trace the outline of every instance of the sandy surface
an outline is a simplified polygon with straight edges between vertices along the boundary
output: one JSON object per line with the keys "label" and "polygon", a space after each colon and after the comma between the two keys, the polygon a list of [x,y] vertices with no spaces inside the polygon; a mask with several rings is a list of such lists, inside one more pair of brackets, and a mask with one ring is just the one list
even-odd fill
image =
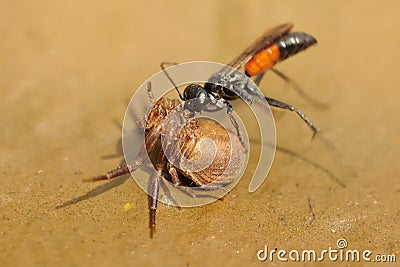
{"label": "sandy surface", "polygon": [[[45,0],[10,2],[3,4],[0,13],[0,91],[0,120],[2,127],[0,134],[0,266],[208,266],[213,265],[236,266],[269,264],[259,262],[255,253],[266,245],[271,249],[298,250],[336,248],[338,238],[346,238],[349,249],[371,250],[374,254],[396,254],[399,262],[400,212],[399,203],[400,195],[398,155],[400,151],[399,133],[400,129],[398,104],[400,77],[398,73],[400,39],[397,1],[294,1],[282,3],[267,1],[177,1],[158,2],[154,1],[69,1],[67,5]],[[246,174],[240,184],[223,200],[202,207],[179,209],[160,204],[157,219],[157,235],[153,240],[149,238],[146,194],[128,176],[106,183],[82,183],[81,179],[99,174],[121,163],[120,128],[126,105],[136,88],[159,68],[160,61],[210,60],[226,63],[268,27],[287,21],[294,22],[297,30],[310,32],[318,38],[319,45],[281,64],[279,68],[294,79],[316,98],[329,103],[329,109],[316,108],[300,97],[274,76],[268,77],[262,85],[270,95],[298,106],[316,122],[338,149],[329,153],[317,140],[310,143],[310,131],[293,115],[280,113],[277,121],[278,143],[282,150],[278,151],[268,179],[256,193],[249,194],[247,190],[250,174]],[[346,187],[341,185],[320,168],[307,161],[317,163],[332,172]],[[132,203],[134,208],[127,212],[123,208],[124,203]],[[340,166],[339,161],[346,163],[346,168]]]}

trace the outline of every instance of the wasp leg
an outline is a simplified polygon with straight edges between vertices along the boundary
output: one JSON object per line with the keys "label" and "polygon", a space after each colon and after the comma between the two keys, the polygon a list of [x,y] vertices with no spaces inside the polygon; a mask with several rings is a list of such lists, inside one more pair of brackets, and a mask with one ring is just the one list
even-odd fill
{"label": "wasp leg", "polygon": [[267,97],[265,97],[266,101],[272,106],[288,110],[293,111],[312,129],[313,133],[313,137],[319,132],[319,128],[315,126],[313,122],[300,111],[296,108],[290,105],[280,101]]}
{"label": "wasp leg", "polygon": [[[302,97],[308,101],[313,105],[319,108],[327,108],[328,106],[327,104],[317,100],[304,91],[295,81],[282,72],[274,68],[273,68],[270,70],[274,73],[284,81],[290,85],[297,93],[298,95]],[[258,74],[256,78],[260,75],[262,74]]]}
{"label": "wasp leg", "polygon": [[172,181],[174,186],[190,197],[195,198],[196,196],[195,192],[189,187],[182,186],[182,184],[177,171],[175,167],[172,164],[168,163],[167,164],[168,172],[171,176]]}
{"label": "wasp leg", "polygon": [[148,158],[146,146],[151,152],[153,150],[157,140],[160,133],[160,128],[155,128],[146,136],[145,145],[141,149],[136,157],[136,159],[129,164],[123,165],[116,168],[110,171],[105,174],[95,177],[87,179],[83,179],[84,182],[94,182],[103,180],[107,180],[119,177],[130,172],[132,172],[142,165],[143,165],[145,161]]}
{"label": "wasp leg", "polygon": [[[327,104],[320,101],[314,98],[310,95],[304,90],[292,79],[288,76],[282,72],[274,68],[270,69],[270,70],[285,82],[291,86],[296,92],[297,94],[309,102],[316,107],[321,108],[327,108],[328,106]],[[253,81],[258,86],[265,75],[267,71],[265,71],[261,73],[257,75],[256,75]]]}
{"label": "wasp leg", "polygon": [[227,184],[228,186],[230,182],[226,181],[222,182],[215,182],[214,180],[214,182],[210,184],[206,184],[199,187],[198,188],[202,190],[206,190],[210,191],[217,190],[221,190],[229,193],[229,189],[226,188]]}
{"label": "wasp leg", "polygon": [[233,108],[231,104],[227,101],[225,101],[227,110],[227,113],[230,119],[230,120],[236,131],[237,137],[238,135],[239,140],[243,147],[245,151],[246,154],[247,152],[247,148],[244,142],[243,138],[239,129],[239,126],[236,120],[232,114],[233,110]]}
{"label": "wasp leg", "polygon": [[266,72],[265,71],[263,72],[259,73],[261,74],[256,75],[254,79],[254,83],[258,86],[265,75]]}

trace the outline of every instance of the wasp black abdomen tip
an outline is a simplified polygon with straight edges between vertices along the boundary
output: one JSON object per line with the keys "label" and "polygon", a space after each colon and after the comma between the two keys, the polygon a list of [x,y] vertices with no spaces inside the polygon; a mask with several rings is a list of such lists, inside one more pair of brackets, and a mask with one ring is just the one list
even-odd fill
{"label": "wasp black abdomen tip", "polygon": [[299,52],[304,50],[312,45],[317,43],[317,39],[311,35],[306,33],[300,32],[291,32],[277,40],[276,45],[278,46],[281,55],[280,60],[283,60]]}

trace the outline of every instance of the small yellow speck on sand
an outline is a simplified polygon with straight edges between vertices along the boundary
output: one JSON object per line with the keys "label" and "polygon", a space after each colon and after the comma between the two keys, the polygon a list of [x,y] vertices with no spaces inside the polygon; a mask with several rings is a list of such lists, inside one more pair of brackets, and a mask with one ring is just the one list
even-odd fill
{"label": "small yellow speck on sand", "polygon": [[133,204],[131,203],[126,203],[122,205],[124,206],[123,207],[124,211],[128,212],[130,210],[133,208]]}

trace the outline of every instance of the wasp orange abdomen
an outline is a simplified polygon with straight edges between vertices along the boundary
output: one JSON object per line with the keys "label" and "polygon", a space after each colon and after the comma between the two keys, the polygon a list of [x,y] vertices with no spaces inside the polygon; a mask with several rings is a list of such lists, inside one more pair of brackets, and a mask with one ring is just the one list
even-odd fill
{"label": "wasp orange abdomen", "polygon": [[306,33],[298,32],[289,32],[278,39],[264,49],[256,53],[245,65],[246,75],[250,77],[257,75],[273,67],[277,63],[304,50],[318,41],[312,36]]}
{"label": "wasp orange abdomen", "polygon": [[272,67],[280,60],[281,56],[280,50],[278,46],[275,44],[273,44],[255,54],[245,65],[245,72],[247,76],[251,77],[271,68]]}

